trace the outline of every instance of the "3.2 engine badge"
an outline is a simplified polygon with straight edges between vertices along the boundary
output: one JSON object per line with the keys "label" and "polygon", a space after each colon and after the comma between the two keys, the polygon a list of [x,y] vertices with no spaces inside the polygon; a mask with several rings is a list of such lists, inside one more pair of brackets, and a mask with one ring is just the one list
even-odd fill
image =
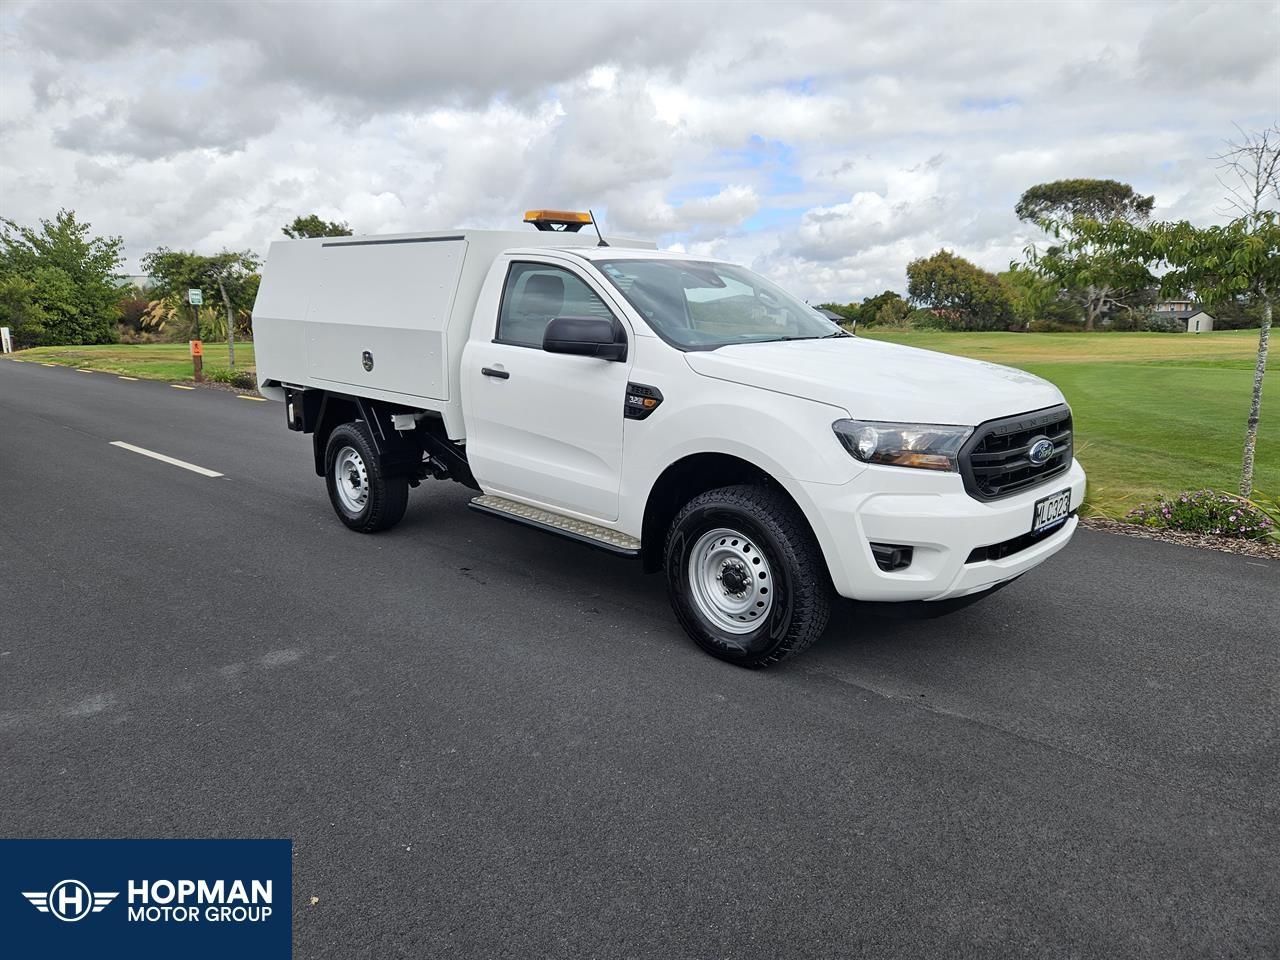
{"label": "3.2 engine badge", "polygon": [[628,382],[624,405],[624,416],[629,419],[643,420],[652,414],[662,402],[663,396],[656,387]]}

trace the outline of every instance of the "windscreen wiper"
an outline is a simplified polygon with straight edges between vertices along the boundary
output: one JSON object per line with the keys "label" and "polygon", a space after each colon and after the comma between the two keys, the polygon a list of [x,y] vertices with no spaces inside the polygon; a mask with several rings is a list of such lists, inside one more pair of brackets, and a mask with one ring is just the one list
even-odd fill
{"label": "windscreen wiper", "polygon": [[851,336],[846,332],[842,331],[838,331],[830,334],[811,336],[785,336],[777,337],[765,342],[780,342],[799,341],[821,339],[826,339],[836,337],[844,337]]}

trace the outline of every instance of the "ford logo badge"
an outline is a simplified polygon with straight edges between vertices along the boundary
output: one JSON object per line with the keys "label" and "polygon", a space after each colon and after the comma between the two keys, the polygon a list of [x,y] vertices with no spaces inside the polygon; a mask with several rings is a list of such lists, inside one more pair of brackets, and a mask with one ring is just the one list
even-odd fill
{"label": "ford logo badge", "polygon": [[1040,466],[1048,462],[1054,456],[1054,445],[1052,441],[1047,438],[1042,437],[1034,441],[1031,445],[1028,452],[1028,458],[1033,465]]}

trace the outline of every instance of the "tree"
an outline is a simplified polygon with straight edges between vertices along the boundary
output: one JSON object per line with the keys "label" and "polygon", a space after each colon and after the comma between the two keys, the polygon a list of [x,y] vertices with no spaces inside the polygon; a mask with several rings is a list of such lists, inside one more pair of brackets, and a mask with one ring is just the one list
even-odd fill
{"label": "tree", "polygon": [[1215,330],[1259,328],[1263,320],[1264,308],[1263,304],[1252,301],[1249,297],[1239,296],[1221,302],[1215,305],[1212,315]]}
{"label": "tree", "polygon": [[352,235],[352,231],[348,224],[344,222],[324,220],[313,213],[306,216],[298,216],[288,225],[282,228],[282,232],[291,239],[319,238],[324,237],[347,236]]}
{"label": "tree", "polygon": [[[153,279],[155,292],[159,299],[182,301],[188,289],[216,288],[225,309],[230,368],[234,369],[235,320],[237,309],[251,308],[257,288],[257,271],[261,260],[250,251],[222,251],[209,257],[190,251],[175,251],[161,246],[145,256],[142,261],[143,268]],[[198,312],[193,311],[193,338],[199,338]]]}
{"label": "tree", "polygon": [[[1201,261],[1201,269],[1218,273],[1212,285],[1217,301],[1228,300],[1233,293],[1261,306],[1262,314],[1249,417],[1247,421],[1242,464],[1241,495],[1251,496],[1257,431],[1274,301],[1280,294],[1280,252],[1277,248],[1277,211],[1280,207],[1280,128],[1279,124],[1259,132],[1248,133],[1237,127],[1240,139],[1227,142],[1225,151],[1218,156],[1219,181],[1227,191],[1227,206],[1240,216],[1232,223],[1240,225],[1231,253],[1232,263],[1220,267],[1216,260]],[[1201,237],[1209,253],[1225,253],[1224,244],[1214,242],[1214,237]],[[1235,272],[1234,282],[1224,283],[1223,272]]]}
{"label": "tree", "polygon": [[1218,157],[1221,183],[1227,191],[1227,208],[1238,216],[1225,225],[1198,228],[1185,221],[1147,224],[1119,218],[1107,221],[1077,218],[1063,246],[1062,259],[1069,260],[1086,250],[1128,265],[1133,279],[1145,274],[1147,285],[1157,285],[1165,297],[1194,293],[1210,310],[1224,303],[1238,304],[1241,300],[1261,307],[1259,341],[1243,448],[1240,494],[1246,498],[1252,495],[1255,450],[1274,305],[1280,294],[1280,125],[1258,133],[1241,132],[1238,140],[1227,142],[1227,150]]}
{"label": "tree", "polygon": [[881,293],[865,299],[857,308],[857,317],[859,324],[868,326],[884,323],[895,325],[900,324],[910,312],[910,308],[905,299],[892,290],[886,290]]}
{"label": "tree", "polygon": [[897,299],[885,301],[876,311],[871,324],[881,326],[906,326],[913,311],[907,301],[899,297]]}
{"label": "tree", "polygon": [[149,322],[150,303],[148,298],[142,295],[142,291],[135,288],[123,289],[118,305],[120,315],[119,326],[122,341],[129,342],[138,341],[147,334],[162,332],[163,327],[153,327]]}
{"label": "tree", "polygon": [[908,293],[913,301],[931,310],[949,327],[965,330],[1007,329],[1014,321],[1014,312],[1009,298],[996,276],[944,249],[930,257],[914,260],[907,267]]}
{"label": "tree", "polygon": [[[1092,234],[1085,226],[1099,222],[1081,218],[1067,225],[1047,224],[1046,228],[1063,242],[1052,246],[1042,253],[1033,246],[1026,249],[1028,266],[1056,284],[1081,307],[1084,314],[1084,331],[1093,331],[1102,318],[1115,315],[1117,311],[1131,312],[1142,301],[1152,282],[1152,276],[1147,263],[1135,261],[1113,249],[1091,246],[1077,241]],[[1128,225],[1124,220],[1113,222]]]}
{"label": "tree", "polygon": [[1077,217],[1100,221],[1120,219],[1136,223],[1147,221],[1154,206],[1154,196],[1142,196],[1136,193],[1130,185],[1113,180],[1083,179],[1066,179],[1032,186],[1024,192],[1015,207],[1015,213],[1021,221],[1038,223],[1043,220],[1068,221]]}
{"label": "tree", "polygon": [[1077,306],[1064,297],[1058,284],[1035,271],[1013,263],[1009,270],[998,274],[997,278],[1008,296],[1019,329],[1030,331],[1034,329],[1062,330],[1079,329],[1083,326],[1083,317]]}
{"label": "tree", "polygon": [[1263,305],[1263,314],[1243,450],[1240,493],[1247,498],[1252,492],[1255,451],[1274,300],[1280,292],[1280,214],[1272,210],[1238,218],[1225,226],[1213,226],[1199,229],[1186,222],[1153,225],[1149,232],[1151,253],[1157,262],[1170,267],[1161,279],[1162,290],[1172,292],[1185,289],[1194,290],[1202,302],[1211,309],[1218,303],[1242,294]]}
{"label": "tree", "polygon": [[40,302],[36,285],[23,277],[13,274],[0,277],[0,326],[8,326],[17,349],[38,345],[42,340],[49,318]]}
{"label": "tree", "polygon": [[[1154,205],[1154,196],[1141,196],[1129,185],[1114,180],[1068,179],[1033,186],[1024,192],[1015,207],[1015,213],[1023,222],[1033,222],[1058,239],[1071,238],[1078,222],[1124,222],[1138,224],[1147,222]],[[1034,247],[1028,248],[1029,261],[1044,275],[1058,281],[1085,309],[1085,330],[1092,331],[1100,318],[1118,309],[1130,310],[1143,288],[1134,286],[1131,265],[1108,256],[1103,252],[1073,243],[1071,257],[1060,247],[1052,247],[1045,255],[1038,255]]]}
{"label": "tree", "polygon": [[1227,150],[1212,159],[1218,160],[1218,180],[1227,192],[1225,212],[1245,217],[1255,217],[1264,210],[1273,209],[1272,205],[1280,204],[1280,123],[1260,132],[1248,133],[1238,128],[1240,140],[1226,142]]}
{"label": "tree", "polygon": [[252,314],[262,280],[260,272],[253,272],[246,276],[238,289],[236,320],[237,329],[248,336],[252,336]]}
{"label": "tree", "polygon": [[819,304],[819,308],[830,310],[851,321],[863,326],[868,326],[880,323],[899,325],[904,322],[911,310],[907,301],[894,291],[887,290],[879,294],[868,298],[860,303],[852,302],[846,304],[830,303]]}
{"label": "tree", "polygon": [[0,282],[6,283],[6,309],[24,317],[28,332],[40,345],[110,343],[116,339],[121,263],[121,238],[91,236],[91,224],[77,222],[74,212],[63,209],[52,220],[42,219],[38,228],[20,226],[11,220],[0,218]]}
{"label": "tree", "polygon": [[1152,265],[1161,273],[1156,283],[1165,296],[1176,296],[1191,290],[1210,309],[1222,301],[1246,295],[1263,303],[1263,315],[1249,414],[1246,427],[1240,491],[1246,497],[1252,493],[1253,462],[1273,305],[1280,287],[1280,213],[1274,210],[1262,210],[1220,226],[1198,228],[1185,221],[1136,225],[1117,220],[1110,223],[1084,222],[1072,243],[1109,251],[1113,255]]}
{"label": "tree", "polygon": [[[150,290],[156,300],[169,304],[171,318],[176,320],[180,304],[185,303],[187,291],[191,289],[203,289],[207,281],[205,258],[192,251],[176,251],[161,247],[142,257],[141,264],[143,271],[149,276],[151,283]],[[193,324],[190,333],[192,339],[200,339],[200,332],[196,311],[192,309],[191,314]]]}

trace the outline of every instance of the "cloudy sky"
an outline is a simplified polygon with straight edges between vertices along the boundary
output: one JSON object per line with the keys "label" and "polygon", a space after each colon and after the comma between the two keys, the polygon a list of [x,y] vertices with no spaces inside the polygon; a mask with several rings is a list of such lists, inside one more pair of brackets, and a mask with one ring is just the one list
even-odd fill
{"label": "cloudy sky", "polygon": [[1263,127],[1280,118],[1280,3],[696,3],[486,3],[231,3],[1,2],[0,13],[0,214],[28,223],[70,206],[99,231],[124,236],[131,271],[140,255],[160,244],[209,252],[225,246],[262,251],[295,214],[315,211],[369,233],[458,227],[515,227],[528,207],[595,208],[609,231],[748,263],[810,300],[854,298],[905,286],[904,264],[944,245],[992,269],[1003,269],[1035,235],[1011,214],[1018,195],[1031,183],[1071,176],[1112,177],[1156,195],[1158,216],[1220,220],[1221,194],[1211,159],[1234,126]]}

